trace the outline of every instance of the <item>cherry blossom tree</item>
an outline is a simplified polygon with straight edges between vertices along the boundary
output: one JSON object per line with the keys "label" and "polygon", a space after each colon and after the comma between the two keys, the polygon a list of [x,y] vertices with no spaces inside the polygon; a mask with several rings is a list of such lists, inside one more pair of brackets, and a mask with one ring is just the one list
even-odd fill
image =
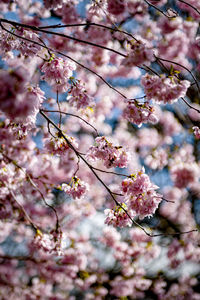
{"label": "cherry blossom tree", "polygon": [[200,169],[199,143],[200,137],[200,84],[200,39],[199,34],[200,2],[193,0],[90,0],[86,1],[70,0],[46,0],[42,1],[24,0],[0,0],[0,202],[0,300],[13,299],[29,300],[44,299],[56,300],[95,299],[152,299],[165,300],[169,299],[194,300],[200,299],[199,279],[200,241],[198,230],[199,225]]}

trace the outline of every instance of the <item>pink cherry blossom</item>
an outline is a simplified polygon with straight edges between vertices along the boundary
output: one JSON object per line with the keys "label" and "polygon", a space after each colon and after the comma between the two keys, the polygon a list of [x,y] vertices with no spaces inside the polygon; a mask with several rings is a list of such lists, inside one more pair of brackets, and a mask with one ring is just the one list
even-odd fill
{"label": "pink cherry blossom", "polygon": [[76,0],[66,0],[68,1],[63,1],[63,3],[62,7],[57,9],[56,13],[60,16],[62,17],[62,22],[66,24],[72,24],[79,20],[79,17],[75,8]]}
{"label": "pink cherry blossom", "polygon": [[136,19],[140,20],[141,19],[146,15],[147,9],[148,7],[146,3],[140,0],[133,0],[135,1],[129,0],[127,4],[128,10],[132,15],[136,16]]}
{"label": "pink cherry blossom", "polygon": [[122,207],[118,206],[117,206],[113,209],[105,209],[104,212],[106,216],[105,223],[105,224],[109,225],[113,225],[115,227],[123,227],[130,226],[132,225],[132,221],[131,221],[130,217],[132,217],[132,213],[129,218],[129,216],[127,214],[123,209],[123,208],[126,209],[126,205],[124,204],[122,204]]}
{"label": "pink cherry blossom", "polygon": [[52,300],[79,299],[91,300],[116,299],[200,300],[199,285],[200,238],[197,229],[199,225],[200,170],[199,151],[200,127],[199,101],[200,95],[199,73],[200,69],[200,51],[199,32],[200,8],[199,1],[135,0],[46,0],[42,1],[32,0],[0,0],[0,195],[0,298],[25,300],[46,299]]}
{"label": "pink cherry blossom", "polygon": [[137,41],[130,42],[130,48],[129,52],[127,56],[122,62],[122,63],[124,66],[129,67],[138,66],[143,64],[147,64],[147,65],[154,60],[154,55],[153,49],[152,49],[145,45],[145,42],[137,40]]}
{"label": "pink cherry blossom", "polygon": [[155,169],[163,169],[168,163],[168,155],[166,150],[161,148],[159,149],[155,149],[152,153],[147,156],[146,156],[145,160],[145,164],[149,166],[150,168]]}
{"label": "pink cherry blossom", "polygon": [[146,95],[148,100],[152,99],[156,101],[157,102],[163,102],[164,104],[171,103],[178,100],[181,97],[185,97],[187,90],[188,89],[190,85],[189,81],[185,80],[177,80],[176,77],[168,78],[164,75],[165,76],[158,76],[146,74],[146,75],[142,77],[141,82],[144,88],[144,91]]}
{"label": "pink cherry blossom", "polygon": [[61,189],[65,191],[65,192],[70,195],[75,199],[79,198],[77,199],[83,198],[85,194],[89,189],[89,188],[88,184],[84,182],[77,177],[75,177],[77,176],[73,177],[70,184],[69,185],[64,183],[61,185]]}
{"label": "pink cherry blossom", "polygon": [[75,63],[69,60],[64,60],[61,58],[54,57],[52,54],[52,57],[46,62],[42,65],[41,70],[44,74],[42,78],[44,80],[51,86],[55,92],[59,92],[61,93],[65,92],[69,89],[69,85],[68,81],[71,76],[72,76],[73,72],[76,68]]}
{"label": "pink cherry blossom", "polygon": [[44,4],[47,9],[56,9],[63,6],[62,5],[62,4],[67,1],[63,0],[44,0]]}
{"label": "pink cherry blossom", "polygon": [[189,184],[197,182],[199,177],[199,170],[198,166],[194,163],[186,163],[182,164],[174,165],[171,169],[171,175],[175,185],[176,186],[179,188],[183,188],[188,186]]}
{"label": "pink cherry blossom", "polygon": [[36,116],[39,110],[40,106],[44,99],[44,93],[38,86],[36,87],[29,86],[26,80],[30,78],[26,75],[26,68],[21,67],[14,70],[9,71],[11,72],[3,71],[0,74],[0,80],[2,87],[1,99],[0,104],[0,108],[7,116],[7,117],[13,121],[22,123],[27,124],[27,123],[31,124],[35,123]]}
{"label": "pink cherry blossom", "polygon": [[108,168],[117,167],[123,168],[127,167],[128,162],[129,158],[129,153],[120,146],[113,146],[113,144],[107,140],[104,136],[100,137],[97,137],[95,140],[96,145],[89,148],[87,155],[88,158],[94,161],[99,160],[103,160],[104,165]]}
{"label": "pink cherry blossom", "polygon": [[142,124],[143,123],[149,123],[147,122],[154,124],[158,122],[158,118],[157,117],[154,113],[154,108],[147,103],[149,102],[146,102],[142,104],[137,103],[137,101],[131,102],[133,101],[129,101],[127,106],[126,107],[123,112],[123,117],[129,121],[139,126],[139,128]]}
{"label": "pink cherry blossom", "polygon": [[79,82],[75,82],[77,83],[73,84],[69,92],[70,96],[68,98],[70,106],[71,105],[75,106],[77,109],[86,108],[89,106],[91,107],[94,106],[95,103],[92,97],[89,95],[88,94],[84,86],[84,85]]}
{"label": "pink cherry blossom", "polygon": [[126,179],[122,181],[122,190],[125,195],[126,203],[129,209],[130,210],[135,212],[141,219],[147,216],[149,217],[153,215],[158,207],[158,206],[162,199],[162,196],[155,191],[159,188],[156,185],[152,184],[148,176],[144,173],[144,169],[140,171],[135,175],[133,175]]}
{"label": "pink cherry blossom", "polygon": [[122,0],[107,0],[107,3],[108,7],[107,5],[108,12],[114,15],[118,15],[124,12],[126,3],[126,1]]}
{"label": "pink cherry blossom", "polygon": [[[47,151],[52,154],[58,154],[62,156],[64,156],[66,152],[71,151],[70,148],[70,146],[64,138],[58,136],[54,138],[50,137],[52,138],[49,137],[44,140],[44,146]],[[76,148],[78,147],[78,144],[75,138],[71,137],[68,137],[66,134],[66,139],[68,139],[71,144]]]}
{"label": "pink cherry blossom", "polygon": [[194,133],[196,139],[200,139],[200,128],[197,126],[195,126],[191,129],[193,129]]}

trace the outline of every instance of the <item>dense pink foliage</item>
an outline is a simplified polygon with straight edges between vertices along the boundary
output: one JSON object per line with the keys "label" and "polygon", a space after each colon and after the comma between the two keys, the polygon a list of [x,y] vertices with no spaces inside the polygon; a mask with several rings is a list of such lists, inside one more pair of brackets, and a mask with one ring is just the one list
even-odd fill
{"label": "dense pink foliage", "polygon": [[114,167],[118,167],[123,168],[127,167],[129,158],[129,152],[125,151],[122,146],[113,146],[113,144],[107,140],[104,136],[95,139],[95,141],[96,145],[89,148],[87,155],[88,159],[95,161],[96,160],[103,160],[104,162],[104,166],[108,168]]}
{"label": "dense pink foliage", "polygon": [[73,72],[76,68],[75,64],[69,60],[64,60],[60,58],[51,57],[49,60],[42,65],[41,70],[44,74],[42,78],[44,80],[50,85],[51,85],[54,91],[57,92],[61,93],[66,92],[69,88],[68,80],[69,80],[73,73]]}
{"label": "dense pink foliage", "polygon": [[184,97],[185,97],[187,90],[190,85],[189,81],[185,80],[181,81],[179,80],[177,81],[176,77],[171,77],[166,78],[166,76],[154,76],[147,74],[141,78],[141,83],[144,87],[144,90],[147,97],[147,99],[152,99],[158,102],[164,102],[164,104],[171,103],[178,100],[179,98]]}
{"label": "dense pink foliage", "polygon": [[158,194],[155,190],[159,188],[158,187],[150,182],[149,176],[145,174],[144,169],[140,171],[135,175],[131,175],[130,178],[126,179],[122,181],[122,190],[125,196],[125,202],[126,202],[129,209],[130,210],[134,210],[135,214],[139,215],[139,218],[143,218],[151,216],[155,213],[155,211],[158,207],[158,205],[162,199],[162,196]]}
{"label": "dense pink foliage", "polygon": [[73,300],[77,299],[92,300],[136,300],[141,299],[156,300],[200,300],[199,278],[200,244],[199,230],[200,168],[200,83],[200,40],[199,36],[200,4],[195,0],[92,0],[88,1],[70,0],[16,0],[12,1],[0,0],[0,253],[0,299],[40,300]]}
{"label": "dense pink foliage", "polygon": [[155,113],[154,112],[154,108],[147,102],[143,104],[138,104],[136,100],[135,102],[130,101],[125,108],[123,113],[123,117],[130,122],[131,122],[139,126],[140,126],[144,123],[150,123],[154,124],[158,122],[158,119]]}

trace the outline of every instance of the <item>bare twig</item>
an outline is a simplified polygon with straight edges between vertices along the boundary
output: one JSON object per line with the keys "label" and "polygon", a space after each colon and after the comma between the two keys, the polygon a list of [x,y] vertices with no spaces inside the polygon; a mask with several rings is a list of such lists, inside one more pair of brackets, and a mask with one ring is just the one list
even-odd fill
{"label": "bare twig", "polygon": [[74,173],[73,177],[75,177],[77,173],[79,170],[80,157],[77,157],[78,161],[77,162],[77,168],[75,172]]}
{"label": "bare twig", "polygon": [[22,256],[24,255],[20,256],[16,255],[14,257],[14,255],[12,256],[4,254],[5,255],[1,254],[0,255],[0,259],[11,260],[26,261],[30,261],[36,263],[36,264],[45,263],[48,261],[44,259],[40,260],[36,260],[34,257],[28,256]]}
{"label": "bare twig", "polygon": [[175,236],[179,235],[186,234],[194,232],[198,232],[198,230],[196,229],[191,229],[193,230],[185,231],[178,232],[172,233],[166,233],[162,234],[164,233],[156,234],[150,234],[149,236],[153,237],[166,236]]}
{"label": "bare twig", "polygon": [[10,188],[9,191],[15,201],[19,207],[20,209],[23,213],[28,222],[29,222],[35,231],[39,230],[38,229],[38,226],[35,225],[33,221],[27,213],[23,206],[19,203],[14,193]]}
{"label": "bare twig", "polygon": [[148,70],[154,74],[158,76],[160,76],[157,72],[150,67],[144,64],[143,63],[143,67],[140,67],[146,71],[147,70]]}
{"label": "bare twig", "polygon": [[144,0],[145,3],[152,7],[156,10],[158,11],[166,17],[170,19],[171,18],[173,18],[178,15],[176,11],[175,13],[173,10],[174,14],[175,15],[171,16],[170,15],[166,13],[162,10],[149,2],[146,0]]}
{"label": "bare twig", "polygon": [[95,167],[92,168],[95,169],[97,171],[105,173],[110,174],[121,176],[123,176],[128,178],[131,176],[128,176],[128,175],[115,172],[103,170]]}
{"label": "bare twig", "polygon": [[51,31],[42,29],[38,27],[24,24],[16,22],[9,20],[4,19],[0,19],[0,23],[6,23],[10,24],[14,26],[20,26],[20,27],[32,29],[34,31],[60,36],[64,38],[65,38],[76,41],[77,42],[89,45],[95,47],[110,51],[115,53],[123,57],[126,57],[126,55],[116,50],[105,46],[90,42],[91,41],[82,40],[78,38],[72,37],[74,36],[64,35],[66,34]]}
{"label": "bare twig", "polygon": [[189,3],[183,0],[178,0],[178,1],[183,3],[187,5],[193,9],[200,15],[200,12],[196,7]]}
{"label": "bare twig", "polygon": [[61,128],[62,119],[62,115],[60,106],[59,99],[58,91],[57,89],[56,96],[56,101],[58,108],[60,117],[59,115],[59,128]]}
{"label": "bare twig", "polygon": [[64,114],[67,116],[72,116],[77,118],[81,120],[86,123],[86,124],[92,128],[93,128],[97,135],[98,137],[99,135],[99,134],[96,128],[87,121],[81,117],[72,113],[68,113],[61,111],[55,110],[51,110],[41,109],[42,111],[47,112],[54,112]]}
{"label": "bare twig", "polygon": [[116,32],[122,33],[136,40],[134,36],[132,34],[120,29],[116,28],[116,25],[115,28],[111,27],[105,25],[92,22],[87,21],[89,22],[86,23],[74,24],[61,25],[63,24],[58,24],[46,26],[41,26],[37,28],[42,29],[48,29],[53,28],[57,29],[61,28],[76,27],[82,27],[82,26],[87,28],[88,27],[93,26],[103,28],[111,31]]}
{"label": "bare twig", "polygon": [[[98,7],[102,10],[106,17],[113,26],[114,26],[115,30],[120,31],[120,30],[116,24],[114,23],[113,22],[108,13],[106,13],[108,12],[104,10],[98,1],[96,3]],[[135,37],[131,35],[132,38],[136,41],[138,41]]]}
{"label": "bare twig", "polygon": [[189,103],[186,101],[188,100],[186,100],[182,97],[181,96],[182,102],[183,100],[185,104],[192,109],[198,112],[199,114],[200,112],[200,110],[194,107]]}

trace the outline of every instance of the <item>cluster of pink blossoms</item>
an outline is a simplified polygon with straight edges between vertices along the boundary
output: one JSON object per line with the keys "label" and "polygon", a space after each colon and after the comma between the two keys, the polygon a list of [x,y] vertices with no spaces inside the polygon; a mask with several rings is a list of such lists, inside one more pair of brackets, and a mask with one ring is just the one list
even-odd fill
{"label": "cluster of pink blossoms", "polygon": [[137,175],[132,175],[128,178],[122,181],[121,189],[124,194],[124,202],[119,204],[113,209],[105,209],[104,213],[106,214],[105,224],[112,225],[116,227],[123,227],[132,225],[132,219],[138,215],[139,218],[142,219],[146,217],[151,217],[155,212],[159,204],[162,200],[162,196],[156,192],[157,186],[151,183],[148,175],[144,173],[144,167],[143,169],[136,174]]}
{"label": "cluster of pink blossoms", "polygon": [[46,81],[53,89],[56,92],[62,93],[67,91],[69,89],[69,85],[68,81],[71,76],[72,78],[73,72],[76,68],[75,63],[69,60],[63,60],[62,58],[56,57],[53,54],[50,59],[43,64],[41,68],[41,71],[45,73],[42,77],[42,79]]}
{"label": "cluster of pink blossoms", "polygon": [[73,24],[77,22],[81,22],[79,20],[79,15],[77,13],[75,6],[79,2],[76,0],[63,0],[63,4],[61,8],[57,8],[56,10],[56,14],[62,17],[62,22],[66,24]]}
{"label": "cluster of pink blossoms", "polygon": [[20,31],[19,28],[15,33],[30,41],[23,40],[19,43],[17,48],[15,49],[18,50],[25,56],[31,56],[31,57],[35,55],[41,50],[41,46],[33,43],[31,41],[36,41],[34,42],[40,43],[39,36],[35,32],[28,30],[24,30],[23,27]]}
{"label": "cluster of pink blossoms", "polygon": [[191,129],[193,129],[195,137],[197,138],[195,139],[200,139],[200,128],[197,126],[195,126]]}
{"label": "cluster of pink blossoms", "polygon": [[138,40],[139,41],[131,41],[130,44],[131,44],[129,52],[127,56],[121,63],[127,67],[129,67],[138,66],[144,64],[144,63],[148,65],[148,64],[154,60],[154,54],[152,49],[147,47],[143,42]]}
{"label": "cluster of pink blossoms", "polygon": [[154,113],[154,108],[151,106],[150,106],[148,102],[146,102],[142,104],[140,104],[136,101],[133,102],[129,101],[127,106],[126,107],[123,112],[123,117],[129,121],[139,126],[139,128],[142,124],[143,123],[149,123],[147,122],[154,124],[158,122],[158,118],[157,117]]}
{"label": "cluster of pink blossoms", "polygon": [[44,4],[45,8],[50,9],[56,9],[62,7],[63,4],[66,3],[66,0],[44,0]]}
{"label": "cluster of pink blossoms", "polygon": [[38,228],[34,239],[33,246],[37,248],[36,249],[40,248],[38,249],[42,250],[47,253],[56,253],[57,255],[61,255],[62,253],[61,248],[62,236],[62,232],[60,231],[56,232],[51,232],[51,234],[42,233]]}
{"label": "cluster of pink blossoms", "polygon": [[[21,54],[27,57],[29,56],[33,57],[35,55],[41,50],[41,46],[37,44],[34,44],[33,41],[37,42],[36,43],[40,42],[38,34],[30,30],[25,30],[22,28],[23,29],[19,29],[15,30],[15,34],[20,36],[24,38],[24,39],[20,41],[20,40],[8,32],[0,31],[0,45],[1,47],[0,52],[4,54],[8,52],[13,50],[17,50],[21,52]],[[14,29],[10,28],[8,29],[11,31]],[[28,39],[29,40],[31,41],[29,43]]]}
{"label": "cluster of pink blossoms", "polygon": [[147,156],[146,156],[145,160],[145,164],[151,168],[154,169],[158,169],[160,170],[164,168],[168,163],[168,154],[166,150],[162,148],[158,148],[153,151],[152,152],[152,153]]}
{"label": "cluster of pink blossoms", "polygon": [[78,109],[87,108],[88,106],[90,107],[95,105],[93,98],[89,95],[88,95],[86,90],[83,84],[81,84],[78,80],[71,88],[69,92],[68,92],[70,95],[69,100],[69,104],[76,107]]}
{"label": "cluster of pink blossoms", "polygon": [[35,118],[40,106],[44,99],[44,92],[38,87],[34,87],[28,86],[27,77],[27,71],[24,67],[20,67],[10,71],[2,70],[0,73],[0,88],[1,92],[0,99],[0,110],[4,112],[10,120],[17,122],[22,122],[25,124],[30,123],[28,124],[32,124],[35,122]]}
{"label": "cluster of pink blossoms", "polygon": [[20,43],[19,40],[14,37],[14,36],[7,32],[0,30],[0,43],[1,49],[0,47],[1,56],[4,52],[4,54],[15,49],[18,49]]}
{"label": "cluster of pink blossoms", "polygon": [[158,206],[162,199],[162,195],[158,194],[155,190],[159,187],[153,184],[152,184],[150,180],[148,175],[144,173],[144,169],[143,169],[136,174],[122,181],[122,190],[125,196],[125,201],[128,208],[128,211],[134,211],[139,217],[141,219],[152,216],[155,212],[158,207]]}
{"label": "cluster of pink blossoms", "polygon": [[105,224],[109,225],[113,225],[115,227],[122,227],[131,226],[132,224],[132,220],[131,222],[130,216],[132,219],[133,215],[131,212],[128,217],[126,212],[127,210],[127,206],[123,203],[122,202],[121,207],[117,206],[113,209],[105,209],[104,212],[106,216],[105,223]]}
{"label": "cluster of pink blossoms", "polygon": [[175,164],[171,167],[170,171],[173,182],[174,180],[174,185],[179,188],[185,188],[189,185],[193,183],[198,182],[199,178],[199,170],[198,165],[194,162],[182,162],[184,163]]}
{"label": "cluster of pink blossoms", "polygon": [[74,176],[71,181],[71,185],[63,183],[61,186],[61,189],[74,198],[72,199],[79,199],[83,198],[86,192],[89,191],[89,185],[78,178],[79,177]]}
{"label": "cluster of pink blossoms", "polygon": [[26,88],[27,80],[26,70],[24,67],[20,67],[16,69],[14,69],[9,71],[3,70],[0,71],[0,88],[1,92],[0,97],[0,103],[1,107],[0,108],[3,112],[7,113],[10,111],[11,107],[15,105],[16,99],[18,94],[21,94],[25,92]]}
{"label": "cluster of pink blossoms", "polygon": [[[57,154],[62,156],[66,154],[67,153],[65,152],[70,150],[70,147],[66,140],[62,137],[58,137],[60,136],[53,138],[46,138],[44,142],[44,147],[49,153],[53,154]],[[76,148],[78,147],[78,143],[76,141],[73,137],[66,136],[66,139]]]}
{"label": "cluster of pink blossoms", "polygon": [[179,80],[175,77],[174,76],[166,77],[165,75],[159,76],[152,75],[148,74],[147,74],[143,76],[141,80],[141,84],[143,85],[144,89],[147,99],[152,99],[158,102],[163,102],[164,104],[169,103],[176,101],[181,97],[185,97],[187,90],[190,85],[190,82],[186,80]]}
{"label": "cluster of pink blossoms", "polygon": [[87,154],[87,158],[92,160],[94,161],[98,160],[102,160],[105,167],[110,168],[115,167],[126,168],[129,160],[129,152],[125,151],[121,146],[115,146],[110,142],[108,142],[104,135],[101,137],[97,137],[95,140],[95,146],[90,147]]}
{"label": "cluster of pink blossoms", "polygon": [[107,9],[110,14],[117,15],[122,14],[125,10],[126,5],[126,1],[122,0],[107,0]]}
{"label": "cluster of pink blossoms", "polygon": [[36,116],[39,111],[40,106],[44,99],[45,99],[44,94],[44,93],[38,86],[34,87],[30,86],[27,86],[27,90],[26,91],[21,98],[17,108],[15,109],[14,113],[12,112],[11,116],[16,122],[20,122],[24,125],[26,125],[35,126],[36,118]]}
{"label": "cluster of pink blossoms", "polygon": [[195,160],[195,158],[193,155],[193,150],[192,146],[188,144],[189,145],[183,146],[174,154],[173,159],[170,163],[170,174],[175,186],[179,188],[186,188],[186,187],[196,183],[199,182],[199,168],[198,164]]}

